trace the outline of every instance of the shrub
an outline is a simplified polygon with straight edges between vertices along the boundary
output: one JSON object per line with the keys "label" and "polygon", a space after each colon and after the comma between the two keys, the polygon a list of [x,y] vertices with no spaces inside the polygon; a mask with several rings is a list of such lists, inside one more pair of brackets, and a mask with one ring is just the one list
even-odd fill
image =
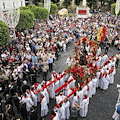
{"label": "shrub", "polygon": [[49,13],[47,9],[43,7],[38,7],[34,5],[32,6],[28,6],[34,14],[35,15],[35,19],[40,19],[38,20],[47,19]]}
{"label": "shrub", "polygon": [[9,32],[9,28],[8,27],[4,22],[0,21],[0,45],[3,45],[9,42],[10,38]]}
{"label": "shrub", "polygon": [[55,4],[51,4],[50,14],[55,14],[57,9],[57,5]]}
{"label": "shrub", "polygon": [[33,12],[32,12],[29,10],[20,10],[20,17],[19,22],[17,26],[17,28],[22,29],[29,28],[34,26],[34,16]]}

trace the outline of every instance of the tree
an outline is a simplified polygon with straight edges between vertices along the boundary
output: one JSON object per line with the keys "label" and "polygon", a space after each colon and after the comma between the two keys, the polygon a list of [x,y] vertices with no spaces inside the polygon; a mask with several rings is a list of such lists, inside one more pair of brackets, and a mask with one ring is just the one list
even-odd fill
{"label": "tree", "polygon": [[[115,11],[116,3],[115,3],[111,5],[111,12],[114,16],[115,15]],[[120,10],[118,14],[119,16],[120,14]]]}
{"label": "tree", "polygon": [[34,0],[32,1],[34,5],[35,4],[37,6],[39,2],[44,3],[44,0]]}
{"label": "tree", "polygon": [[4,22],[0,21],[0,45],[3,45],[9,42],[10,38],[9,32],[9,28],[8,27]]}
{"label": "tree", "polygon": [[57,9],[57,5],[55,4],[51,4],[50,14],[55,14]]}
{"label": "tree", "polygon": [[67,9],[69,5],[70,6],[72,0],[64,0],[63,5],[63,7],[64,5]]}
{"label": "tree", "polygon": [[95,9],[97,5],[98,0],[87,0],[87,2],[88,6],[92,9]]}
{"label": "tree", "polygon": [[52,0],[50,1],[56,4],[57,4],[61,1],[59,0]]}
{"label": "tree", "polygon": [[20,17],[19,22],[17,26],[17,28],[22,29],[29,28],[34,26],[34,16],[33,12],[30,11],[32,10],[20,10]]}
{"label": "tree", "polygon": [[46,8],[42,7],[38,7],[34,5],[30,5],[28,6],[33,13],[34,13],[35,19],[40,19],[38,20],[47,19],[49,12]]}
{"label": "tree", "polygon": [[75,5],[79,6],[81,1],[82,0],[75,0]]}

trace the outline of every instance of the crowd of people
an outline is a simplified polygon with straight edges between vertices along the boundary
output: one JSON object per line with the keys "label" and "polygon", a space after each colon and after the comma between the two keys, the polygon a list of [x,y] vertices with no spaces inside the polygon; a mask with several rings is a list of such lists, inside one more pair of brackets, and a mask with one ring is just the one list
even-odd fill
{"label": "crowd of people", "polygon": [[[0,70],[0,91],[1,95],[0,100],[0,120],[12,120],[16,119],[31,120],[36,120],[40,117],[42,119],[50,112],[51,112],[51,120],[62,120],[69,119],[71,113],[71,120],[77,120],[78,110],[81,117],[86,117],[88,110],[89,98],[96,94],[96,88],[99,87],[103,90],[107,90],[109,85],[114,83],[114,76],[116,72],[115,68],[119,66],[118,65],[120,57],[119,53],[115,55],[108,58],[107,53],[111,45],[115,45],[119,52],[119,25],[118,21],[114,19],[114,16],[103,14],[105,15],[99,14],[101,15],[94,15],[90,18],[86,19],[79,19],[75,16],[71,17],[66,17],[65,19],[61,20],[55,18],[52,20],[45,21],[40,23],[36,23],[34,27],[30,29],[23,30],[16,33],[17,37],[15,41],[10,40],[9,47],[5,46],[1,49]],[[89,76],[87,80],[84,81],[82,87],[79,83],[74,77],[74,75],[68,73],[66,69],[63,72],[57,73],[53,70],[53,63],[58,60],[60,55],[62,58],[62,53],[65,52],[71,43],[75,44],[74,57],[69,56],[66,62],[68,69],[77,65],[82,68],[85,74]],[[91,41],[97,41],[97,32],[99,27],[105,24],[107,31],[106,33],[105,42],[98,43],[98,46],[91,45]],[[51,99],[55,99],[57,106],[55,106],[53,110],[49,111],[49,103]],[[41,73],[43,77],[41,84],[37,79]],[[52,71],[51,78],[47,79],[47,74]],[[105,49],[104,53],[101,57],[101,49]],[[37,108],[40,104],[40,109]],[[19,115],[16,115],[16,110]],[[38,114],[40,110],[41,115]],[[86,40],[82,39],[86,37]],[[96,69],[96,72],[93,70]]]}

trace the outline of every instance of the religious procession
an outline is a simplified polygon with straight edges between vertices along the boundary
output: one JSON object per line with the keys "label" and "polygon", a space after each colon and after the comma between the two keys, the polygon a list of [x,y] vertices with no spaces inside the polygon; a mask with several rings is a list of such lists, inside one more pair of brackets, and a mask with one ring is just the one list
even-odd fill
{"label": "religious procession", "polygon": [[[63,8],[50,18],[46,20],[40,21],[35,21],[34,27],[22,29],[16,29],[14,32],[10,31],[10,39],[8,44],[2,45],[0,53],[0,120],[103,120],[120,120],[120,88],[119,77],[120,43],[120,30],[119,17],[117,18],[109,12],[99,12],[99,14],[91,14],[88,9],[86,0],[83,0],[82,7],[76,7],[77,11],[75,15],[71,16],[67,16],[68,10]],[[5,17],[8,16],[6,12]],[[15,39],[13,34],[17,37]],[[5,7],[5,4],[2,5]]]}

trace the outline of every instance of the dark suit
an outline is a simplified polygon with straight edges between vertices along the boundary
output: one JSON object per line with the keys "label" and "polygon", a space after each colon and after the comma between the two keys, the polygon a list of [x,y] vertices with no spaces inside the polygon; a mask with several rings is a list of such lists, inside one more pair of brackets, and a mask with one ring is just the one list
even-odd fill
{"label": "dark suit", "polygon": [[38,110],[36,109],[30,112],[30,120],[38,120]]}
{"label": "dark suit", "polygon": [[19,112],[19,108],[20,104],[19,101],[20,101],[18,97],[14,96],[13,99],[13,100],[18,112]]}
{"label": "dark suit", "polygon": [[27,89],[30,89],[29,85],[23,85],[22,88],[22,92],[25,93]]}
{"label": "dark suit", "polygon": [[[20,105],[20,111],[23,118],[23,120],[28,120],[27,116],[26,103],[24,103]],[[33,118],[33,120],[34,120],[34,119]]]}
{"label": "dark suit", "polygon": [[6,98],[5,106],[6,105],[8,104],[13,105],[12,101],[12,97],[10,97]]}

